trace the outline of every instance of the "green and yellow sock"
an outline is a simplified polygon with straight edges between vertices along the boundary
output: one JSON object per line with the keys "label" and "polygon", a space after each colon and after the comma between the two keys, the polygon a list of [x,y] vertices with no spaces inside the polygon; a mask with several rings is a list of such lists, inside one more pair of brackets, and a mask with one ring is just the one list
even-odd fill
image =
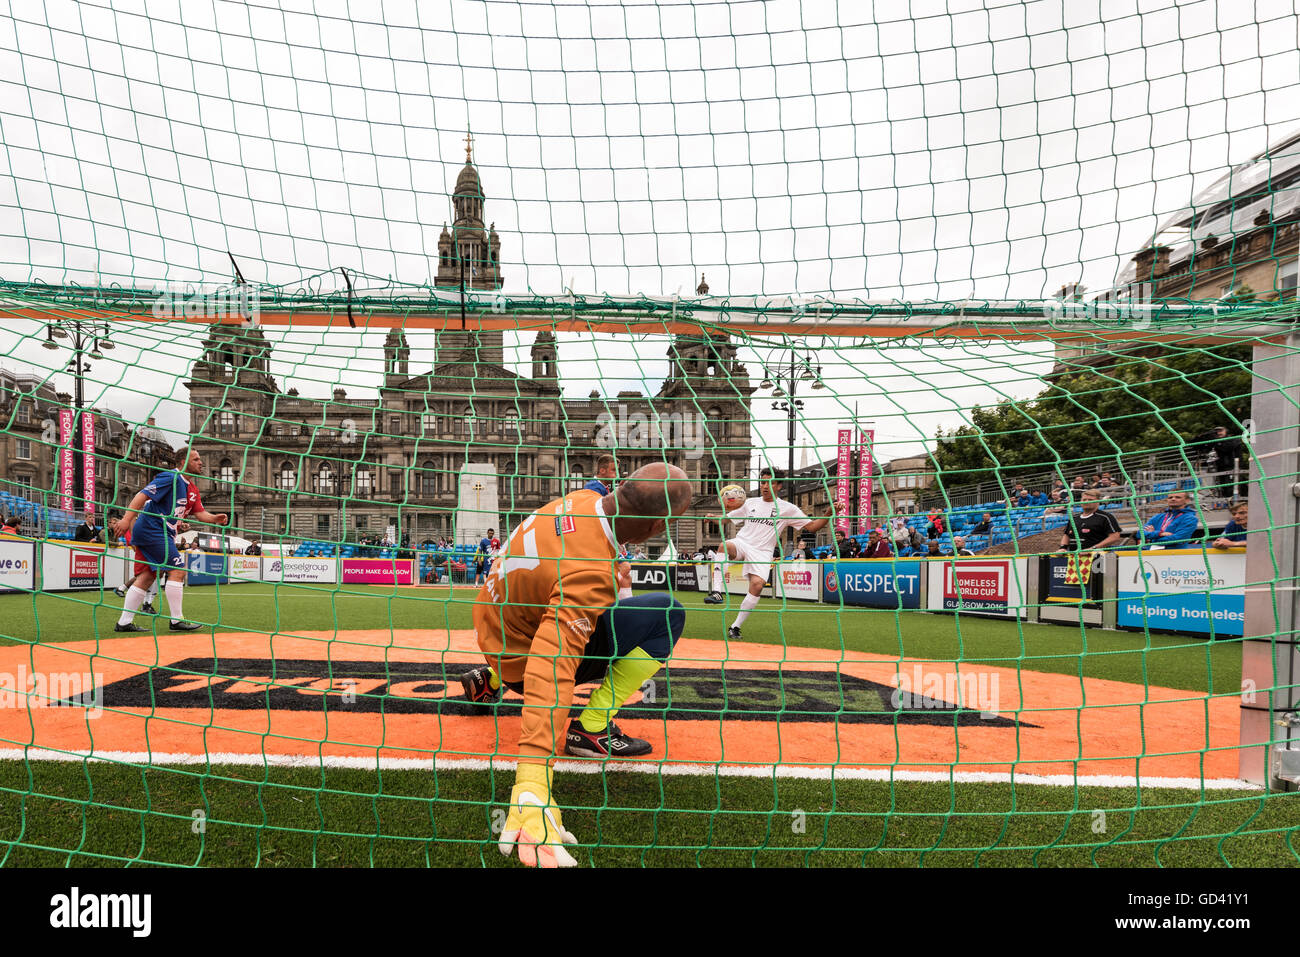
{"label": "green and yellow sock", "polygon": [[632,649],[628,655],[613,662],[600,686],[591,694],[588,706],[579,717],[579,721],[584,730],[590,733],[602,732],[614,717],[623,703],[663,666],[663,662],[652,657],[640,647]]}

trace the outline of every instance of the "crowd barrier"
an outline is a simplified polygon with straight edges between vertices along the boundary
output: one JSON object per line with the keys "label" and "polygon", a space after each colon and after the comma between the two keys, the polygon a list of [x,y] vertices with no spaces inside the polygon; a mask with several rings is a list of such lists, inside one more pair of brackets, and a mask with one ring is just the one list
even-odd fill
{"label": "crowd barrier", "polygon": [[[1080,556],[1065,553],[1019,556],[801,560],[774,563],[763,596],[848,606],[961,614],[1025,621],[1230,637],[1244,634],[1245,547],[1222,550],[1194,548],[1111,551]],[[711,562],[632,563],[633,588],[693,592],[710,591]],[[731,563],[724,591],[739,596],[749,591],[740,564]]]}
{"label": "crowd barrier", "polygon": [[[136,556],[130,547],[56,540],[35,540],[6,536],[0,537],[0,592],[55,592],[112,589],[129,582]],[[189,586],[226,585],[253,582],[331,584],[413,585],[418,581],[415,559],[327,558],[283,556],[248,556],[211,552],[189,551],[182,553]]]}
{"label": "crowd barrier", "polygon": [[[1243,636],[1245,609],[1245,547],[1230,549],[1158,549],[1113,551],[1082,557],[1061,553],[1030,556],[978,556],[966,558],[836,559],[775,562],[763,596],[857,607],[967,614],[1028,621],[1201,635]],[[244,583],[413,585],[419,580],[415,559],[334,558],[230,555],[208,552],[185,552],[189,586]],[[128,582],[135,556],[127,547],[0,536],[0,592],[65,591],[112,589]],[[631,562],[632,588],[693,592],[709,592],[712,566],[709,562]],[[737,564],[730,565],[725,591],[743,596],[749,585]]]}

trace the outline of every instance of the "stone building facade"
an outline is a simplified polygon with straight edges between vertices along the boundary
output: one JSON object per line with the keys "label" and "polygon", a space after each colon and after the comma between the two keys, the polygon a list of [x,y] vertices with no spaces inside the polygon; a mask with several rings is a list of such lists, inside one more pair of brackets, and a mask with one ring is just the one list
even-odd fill
{"label": "stone building facade", "polygon": [[[59,451],[57,424],[60,411],[72,408],[72,396],[57,391],[46,379],[0,370],[0,490],[55,509],[59,506],[57,458]],[[175,450],[150,419],[146,425],[133,426],[112,410],[92,408],[85,411],[95,416],[96,520],[102,524],[107,509],[120,508],[158,471],[173,467]],[[74,519],[83,507],[79,482],[75,494]],[[23,530],[30,533],[43,530],[29,527]]]}
{"label": "stone building facade", "polygon": [[[524,515],[592,477],[599,455],[616,452],[621,475],[656,460],[683,466],[698,490],[694,514],[715,514],[717,481],[747,475],[751,455],[749,378],[725,335],[667,336],[668,373],[655,395],[627,392],[576,399],[563,396],[558,373],[560,345],[551,331],[538,332],[530,348],[530,375],[520,375],[505,366],[502,331],[420,333],[436,344],[432,368],[413,370],[410,343],[416,334],[390,330],[383,345],[384,371],[377,398],[352,398],[339,388],[329,397],[283,392],[270,372],[271,345],[260,327],[212,326],[190,376],[191,429],[214,483],[210,507],[232,512],[235,526],[259,535],[346,541],[380,535],[391,525],[415,544],[433,538],[453,538],[459,472],[468,462],[493,465],[498,476],[500,512],[506,531]],[[440,239],[435,285],[493,290],[501,285],[499,236],[483,224],[483,190],[469,155],[455,188],[456,220]],[[694,547],[701,538],[700,521],[682,521],[674,534],[679,547]]]}
{"label": "stone building facade", "polygon": [[[1066,284],[1057,295],[1064,301],[1090,301],[1104,317],[1107,305],[1132,300],[1208,301],[1237,299],[1264,302],[1295,302],[1300,275],[1300,134],[1294,134],[1270,146],[1267,150],[1235,168],[1194,198],[1190,206],[1163,221],[1155,233],[1121,270],[1112,289],[1087,297],[1077,284]],[[1093,343],[1064,342],[1057,346],[1052,377],[1088,365],[1106,365],[1119,352],[1155,355],[1158,350],[1118,349],[1115,343],[1100,341]]]}

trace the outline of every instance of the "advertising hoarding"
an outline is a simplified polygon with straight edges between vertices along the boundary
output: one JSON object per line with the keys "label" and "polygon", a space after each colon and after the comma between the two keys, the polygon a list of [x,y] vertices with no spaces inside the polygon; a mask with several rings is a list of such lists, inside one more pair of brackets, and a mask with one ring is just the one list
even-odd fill
{"label": "advertising hoarding", "polygon": [[415,560],[405,559],[342,558],[341,579],[343,584],[408,585],[416,584]]}
{"label": "advertising hoarding", "polygon": [[1117,625],[1125,627],[1232,636],[1243,636],[1245,611],[1245,550],[1163,549],[1119,552],[1117,569],[1118,591]]}
{"label": "advertising hoarding", "polygon": [[30,541],[0,539],[0,592],[31,591],[36,588],[36,548],[34,543]]}
{"label": "advertising hoarding", "polygon": [[849,559],[821,563],[821,600],[831,604],[857,605],[870,607],[916,609],[921,607],[923,563],[917,560],[870,559]]}
{"label": "advertising hoarding", "polygon": [[1024,591],[1027,579],[1027,559],[1019,558],[996,559],[992,558],[954,560],[928,560],[927,609],[937,611],[952,611],[1001,617],[1026,617],[1028,612]]}

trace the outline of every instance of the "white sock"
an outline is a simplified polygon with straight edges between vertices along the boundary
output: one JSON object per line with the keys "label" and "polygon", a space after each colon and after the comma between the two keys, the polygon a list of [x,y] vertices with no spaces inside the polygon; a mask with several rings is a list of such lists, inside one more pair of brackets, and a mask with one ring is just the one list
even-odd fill
{"label": "white sock", "polygon": [[149,587],[147,591],[146,603],[152,603],[157,596],[159,587],[158,581],[158,577],[157,576]]}
{"label": "white sock", "polygon": [[135,614],[145,602],[146,592],[133,584],[127,591],[124,601],[123,611],[117,623],[124,626],[132,623]]}
{"label": "white sock", "polygon": [[165,593],[171,620],[176,621],[183,621],[182,603],[183,593],[183,583],[169,579],[165,586]]}
{"label": "white sock", "polygon": [[712,585],[711,590],[719,593],[723,591],[723,563],[719,561],[714,563],[712,577]]}
{"label": "white sock", "polygon": [[740,605],[740,609],[734,623],[734,627],[740,627],[747,618],[752,610],[759,603],[760,597],[747,593]]}

